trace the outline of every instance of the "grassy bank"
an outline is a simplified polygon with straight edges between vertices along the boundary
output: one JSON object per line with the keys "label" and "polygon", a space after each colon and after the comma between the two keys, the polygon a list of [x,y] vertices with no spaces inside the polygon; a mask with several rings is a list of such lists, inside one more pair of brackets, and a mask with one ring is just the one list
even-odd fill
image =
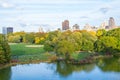
{"label": "grassy bank", "polygon": [[[1,66],[3,66],[3,68],[6,67],[19,64],[25,64],[34,63],[45,62],[49,62],[53,61],[57,59],[55,53],[49,53],[44,50],[43,46],[39,45],[23,44],[19,43],[21,44],[10,44],[11,52],[11,63],[9,64],[4,65],[0,65],[1,68],[2,68]],[[84,64],[88,63],[92,63],[91,57],[92,59],[96,58],[95,59],[100,57],[104,57],[100,55],[98,56],[94,55],[94,53],[86,52],[77,52],[79,53],[75,53],[71,55],[72,59],[76,60],[76,61],[80,61],[82,63],[86,63]],[[77,62],[78,65],[79,62]]]}
{"label": "grassy bank", "polygon": [[53,54],[46,52],[45,51],[43,48],[43,46],[37,45],[22,44],[10,44],[11,52],[11,56],[12,60],[16,60],[16,59],[20,62],[26,62],[41,61],[47,61],[52,59],[53,57],[54,59],[54,54]]}

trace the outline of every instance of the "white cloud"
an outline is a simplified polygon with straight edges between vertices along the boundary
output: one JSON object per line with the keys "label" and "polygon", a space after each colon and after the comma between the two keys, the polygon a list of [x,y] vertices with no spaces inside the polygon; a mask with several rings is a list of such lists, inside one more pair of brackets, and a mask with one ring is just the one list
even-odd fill
{"label": "white cloud", "polygon": [[28,4],[32,4],[36,3],[43,4],[80,4],[93,3],[98,3],[99,2],[100,3],[102,1],[90,0],[12,0],[13,3]]}
{"label": "white cloud", "polygon": [[0,4],[1,7],[4,8],[10,8],[14,7],[14,5],[6,2],[4,2]]}
{"label": "white cloud", "polygon": [[[119,20],[118,15],[119,17],[120,11],[120,4],[119,6],[120,0],[2,0],[2,1],[0,0],[0,18],[3,18],[1,19],[0,20],[0,26],[6,25],[8,25],[6,24],[15,26],[16,29],[15,30],[19,29],[31,31],[33,26],[38,26],[36,27],[33,28],[37,28],[33,30],[37,30],[39,25],[42,25],[44,27],[49,27],[41,24],[47,24],[52,26],[50,28],[54,29],[58,27],[61,27],[61,23],[64,19],[68,19],[70,22],[70,26],[71,26],[77,23],[77,24],[82,25],[86,23],[88,23],[94,25],[100,25],[98,24],[105,20],[103,19],[108,19],[112,16],[113,17],[117,20]],[[24,26],[24,28],[22,27],[19,26]],[[31,27],[28,27],[29,25]],[[26,25],[27,27],[25,27]],[[14,24],[16,25],[13,25]],[[18,27],[20,28],[17,28]]]}

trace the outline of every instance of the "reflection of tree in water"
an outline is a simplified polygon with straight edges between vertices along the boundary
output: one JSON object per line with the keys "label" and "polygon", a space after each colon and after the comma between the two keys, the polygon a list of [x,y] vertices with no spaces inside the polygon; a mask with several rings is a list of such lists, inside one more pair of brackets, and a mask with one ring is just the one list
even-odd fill
{"label": "reflection of tree in water", "polygon": [[0,72],[0,80],[10,80],[11,76],[11,67],[7,67],[9,68],[1,69]]}
{"label": "reflection of tree in water", "polygon": [[64,62],[58,62],[56,65],[56,73],[57,71],[60,75],[65,77],[68,76],[74,72],[78,72],[82,71],[89,72],[93,70],[95,66],[95,64],[79,65],[76,65],[68,64]]}
{"label": "reflection of tree in water", "polygon": [[72,73],[73,69],[73,67],[71,65],[64,62],[58,62],[56,65],[56,71],[63,76],[67,76]]}
{"label": "reflection of tree in water", "polygon": [[107,59],[99,59],[98,64],[97,64],[100,69],[106,72],[107,71],[109,71],[120,72],[120,65],[119,58],[109,58]]}
{"label": "reflection of tree in water", "polygon": [[95,64],[88,64],[80,66],[84,69],[82,70],[86,72],[90,72],[95,68]]}

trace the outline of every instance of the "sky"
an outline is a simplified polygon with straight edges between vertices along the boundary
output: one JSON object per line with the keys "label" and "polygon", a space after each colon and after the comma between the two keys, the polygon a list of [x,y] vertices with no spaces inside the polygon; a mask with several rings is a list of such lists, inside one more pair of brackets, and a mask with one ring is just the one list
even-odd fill
{"label": "sky", "polygon": [[9,26],[14,28],[14,32],[20,31],[33,32],[33,31],[37,32],[40,26],[41,27],[42,27],[44,31],[51,30],[56,30],[57,28],[61,28],[62,24],[61,26],[62,21],[67,20],[71,21],[70,22],[70,26],[71,28],[74,24],[78,24],[80,27],[80,29],[82,29],[84,25],[88,23],[89,24],[93,26],[99,26],[102,22],[107,21],[108,21],[110,17],[113,17],[115,19],[116,25],[120,25],[120,0],[0,0],[0,34],[2,31],[2,27],[9,27]]}

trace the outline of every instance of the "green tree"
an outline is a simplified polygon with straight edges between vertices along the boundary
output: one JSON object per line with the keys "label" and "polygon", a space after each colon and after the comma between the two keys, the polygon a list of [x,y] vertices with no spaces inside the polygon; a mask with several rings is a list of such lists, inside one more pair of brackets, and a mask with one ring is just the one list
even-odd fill
{"label": "green tree", "polygon": [[14,43],[20,43],[20,39],[21,39],[20,35],[16,35],[14,36],[10,36],[8,37],[8,41]]}
{"label": "green tree", "polygon": [[116,52],[118,40],[114,37],[107,36],[103,36],[105,37],[102,37],[98,40],[95,42],[95,51],[100,52],[111,53],[115,53]]}
{"label": "green tree", "polygon": [[74,44],[66,40],[62,40],[64,41],[59,41],[57,46],[56,49],[56,54],[57,52],[58,56],[60,55],[64,55],[64,56],[66,60],[70,59],[71,54],[75,51],[75,49]]}
{"label": "green tree", "polygon": [[7,63],[11,62],[10,61],[10,48],[4,36],[0,34],[0,64]]}
{"label": "green tree", "polygon": [[81,32],[82,34],[82,44],[81,48],[82,46],[81,50],[86,51],[93,51],[94,47],[94,42],[96,41],[96,37],[92,35],[88,32],[87,31],[83,31]]}
{"label": "green tree", "polygon": [[82,44],[82,34],[79,32],[73,32],[72,35],[71,33],[69,37],[68,35],[68,41],[72,43],[74,45],[75,49],[75,51],[80,51]]}
{"label": "green tree", "polygon": [[17,43],[23,42],[23,35],[24,37],[26,33],[24,32],[14,32],[16,33],[11,33],[7,35],[8,42]]}
{"label": "green tree", "polygon": [[119,41],[120,39],[120,28],[116,28],[116,29],[109,30],[106,35],[107,36],[111,36],[116,37]]}
{"label": "green tree", "polygon": [[4,64],[2,63],[6,62],[4,52],[2,46],[0,44],[0,64]]}
{"label": "green tree", "polygon": [[99,29],[98,31],[97,29],[96,35],[98,38],[98,39],[102,36],[106,35],[106,31],[103,29]]}
{"label": "green tree", "polygon": [[55,46],[56,48],[57,42],[60,40],[58,40],[61,35],[61,32],[59,31],[52,31],[54,32],[50,32],[49,31],[48,36],[46,40],[44,43],[44,49],[47,51],[55,51]]}
{"label": "green tree", "polygon": [[24,42],[27,43],[35,43],[35,33],[31,32],[33,33],[26,33],[23,38]]}

